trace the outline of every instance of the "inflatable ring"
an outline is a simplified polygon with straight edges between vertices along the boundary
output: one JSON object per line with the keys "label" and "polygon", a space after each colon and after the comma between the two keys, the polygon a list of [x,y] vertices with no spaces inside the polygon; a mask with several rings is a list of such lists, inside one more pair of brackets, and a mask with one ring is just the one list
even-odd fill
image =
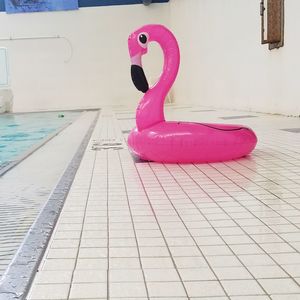
{"label": "inflatable ring", "polygon": [[[236,159],[248,155],[255,147],[257,142],[257,138],[254,132],[249,128],[240,125],[214,124],[202,123],[165,121],[163,105],[167,94],[175,81],[178,72],[180,61],[180,56],[178,44],[172,32],[162,25],[145,25],[131,34],[128,40],[128,44],[131,61],[131,74],[133,82],[137,89],[144,93],[144,95],[139,104],[136,113],[136,127],[131,132],[128,138],[128,145],[130,149],[135,155],[144,160],[166,163],[202,163],[217,162]],[[164,56],[164,64],[163,71],[158,81],[153,87],[149,87],[145,74],[142,67],[142,56],[147,53],[147,49],[150,42],[156,42],[161,46]]]}

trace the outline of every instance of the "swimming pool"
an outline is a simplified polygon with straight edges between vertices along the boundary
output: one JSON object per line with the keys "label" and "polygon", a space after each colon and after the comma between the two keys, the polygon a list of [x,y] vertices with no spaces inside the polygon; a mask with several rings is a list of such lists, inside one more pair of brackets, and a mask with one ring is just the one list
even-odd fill
{"label": "swimming pool", "polygon": [[63,127],[73,122],[78,117],[81,112],[77,111],[69,111],[67,112],[47,112],[35,113],[13,114],[8,114],[0,115],[0,170],[19,158],[33,147],[41,142],[52,134],[53,134]]}

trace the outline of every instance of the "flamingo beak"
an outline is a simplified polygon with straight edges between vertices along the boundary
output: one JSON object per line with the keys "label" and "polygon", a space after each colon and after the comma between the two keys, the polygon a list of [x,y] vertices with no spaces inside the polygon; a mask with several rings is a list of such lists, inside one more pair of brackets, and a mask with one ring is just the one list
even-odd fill
{"label": "flamingo beak", "polygon": [[133,57],[131,57],[131,64],[132,62],[131,69],[131,77],[134,84],[137,89],[142,92],[145,93],[149,90],[149,85],[143,69],[142,66],[141,60],[141,56],[142,55],[138,54]]}

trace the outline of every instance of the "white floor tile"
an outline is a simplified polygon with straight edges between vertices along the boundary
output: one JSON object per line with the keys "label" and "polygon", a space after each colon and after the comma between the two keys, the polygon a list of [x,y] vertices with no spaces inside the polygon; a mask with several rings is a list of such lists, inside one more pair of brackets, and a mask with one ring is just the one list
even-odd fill
{"label": "white floor tile", "polygon": [[143,280],[143,275],[142,270],[138,269],[134,269],[130,270],[127,269],[123,270],[118,269],[116,270],[110,270],[109,273],[109,281],[112,282],[142,282]]}
{"label": "white floor tile", "polygon": [[186,296],[186,293],[181,282],[179,281],[177,282],[149,282],[147,285],[150,297],[156,298],[159,297],[182,297]]}
{"label": "white floor tile", "polygon": [[178,269],[179,268],[187,268],[189,269],[207,267],[207,264],[204,258],[202,257],[174,257],[175,263]]}
{"label": "white floor tile", "polygon": [[178,270],[183,281],[201,281],[216,280],[216,277],[212,271],[212,270],[206,267],[201,267],[203,268],[185,269],[178,269]]}
{"label": "white floor tile", "polygon": [[265,278],[275,278],[288,277],[288,274],[282,270],[279,266],[275,265],[261,265],[257,266],[248,266],[248,269],[251,273],[256,279]]}
{"label": "white floor tile", "polygon": [[97,270],[76,270],[73,274],[73,282],[76,283],[92,283],[103,282],[107,282],[107,271],[105,270],[99,270],[95,269]]}
{"label": "white floor tile", "polygon": [[296,294],[300,294],[300,287],[292,279],[288,278],[279,278],[275,279],[260,279],[258,280],[265,290],[270,294]]}
{"label": "white floor tile", "polygon": [[213,269],[217,276],[219,280],[230,280],[237,279],[235,280],[242,279],[252,279],[253,277],[247,270],[245,267],[216,267],[218,268],[213,268]]}
{"label": "white floor tile", "polygon": [[185,284],[189,297],[209,297],[224,296],[225,294],[219,282],[215,281],[196,281],[194,282],[186,282]]}
{"label": "white floor tile", "polygon": [[257,282],[254,280],[225,280],[220,282],[222,283],[222,284],[229,296],[233,296],[252,295],[257,295],[264,294],[264,292]]}
{"label": "white floor tile", "polygon": [[63,271],[59,270],[61,271],[48,271],[38,272],[36,273],[35,282],[38,284],[70,284],[72,280],[72,271]]}
{"label": "white floor tile", "polygon": [[238,259],[238,258],[232,255],[231,256],[227,255],[228,256],[207,256],[207,259],[209,263],[213,268],[216,267],[241,267],[242,265],[242,264]]}
{"label": "white floor tile", "polygon": [[[165,281],[169,282],[176,281],[176,282],[180,281],[180,279],[177,271],[175,270],[177,269],[169,269],[165,268],[163,269],[144,269],[144,271],[146,282],[160,282]],[[182,273],[180,272],[179,272],[180,274]]]}
{"label": "white floor tile", "polygon": [[125,282],[123,283],[111,282],[109,286],[110,296],[111,297],[127,297],[131,298],[136,297],[146,297],[147,295],[145,285],[143,282]]}
{"label": "white floor tile", "polygon": [[107,284],[103,283],[73,283],[71,287],[70,295],[70,299],[75,299],[100,298],[105,298],[107,294]]}
{"label": "white floor tile", "polygon": [[33,287],[29,295],[29,298],[35,300],[50,300],[67,299],[68,295],[69,288],[69,284],[38,284],[34,286]]}

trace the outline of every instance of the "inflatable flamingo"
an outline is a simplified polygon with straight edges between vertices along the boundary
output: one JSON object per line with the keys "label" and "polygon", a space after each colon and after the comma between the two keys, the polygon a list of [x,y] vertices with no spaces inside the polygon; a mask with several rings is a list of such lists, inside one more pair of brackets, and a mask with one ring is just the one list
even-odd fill
{"label": "inflatable flamingo", "polygon": [[[132,79],[137,89],[145,93],[139,104],[136,113],[136,127],[131,132],[128,138],[128,144],[131,151],[141,159],[150,161],[170,163],[200,163],[215,162],[236,159],[244,156],[250,153],[255,147],[257,140],[255,133],[250,129],[244,126],[236,125],[214,124],[185,122],[165,121],[163,105],[165,98],[174,82],[178,72],[180,60],[180,56],[178,44],[173,34],[165,27],[161,25],[146,25],[137,30],[130,35],[128,41],[129,51],[132,63],[131,70]],[[164,64],[163,71],[158,82],[150,89],[142,67],[141,56],[147,53],[148,42],[156,41],[161,46],[164,56]]]}

